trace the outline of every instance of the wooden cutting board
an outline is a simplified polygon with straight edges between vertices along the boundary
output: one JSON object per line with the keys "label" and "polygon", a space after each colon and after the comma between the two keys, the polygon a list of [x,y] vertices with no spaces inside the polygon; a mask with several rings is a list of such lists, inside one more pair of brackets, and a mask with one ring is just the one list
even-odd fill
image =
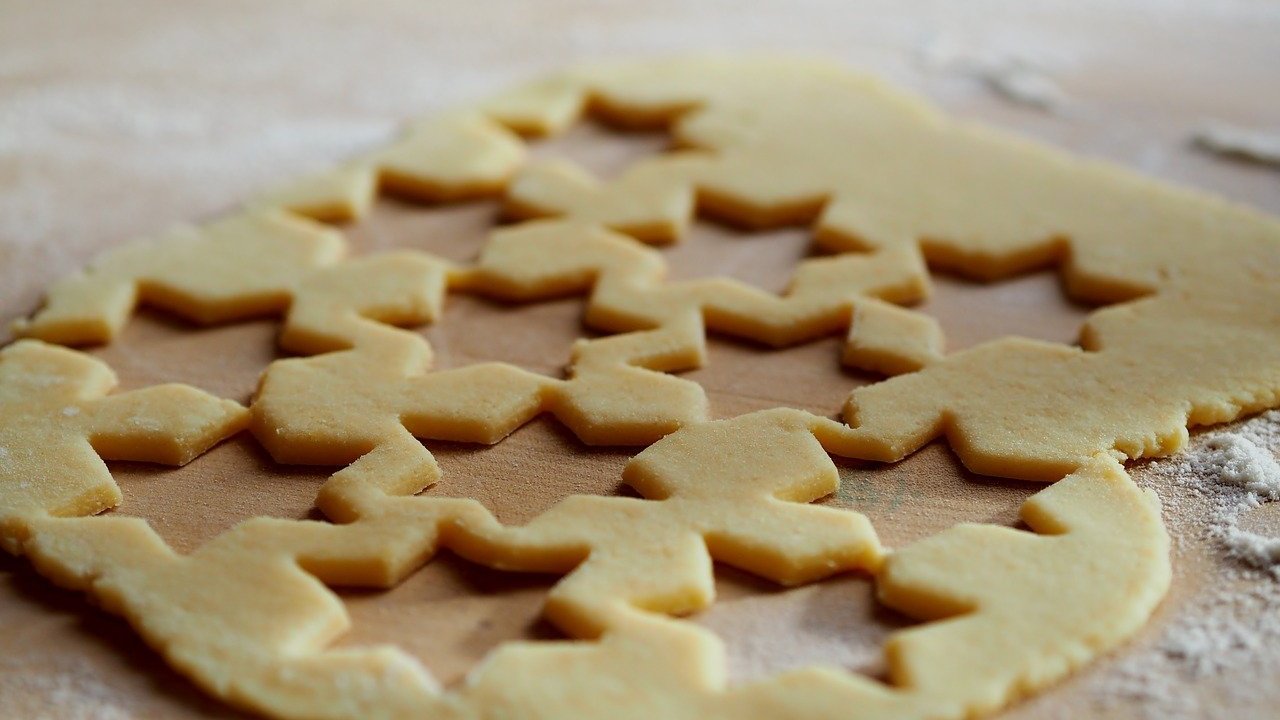
{"label": "wooden cutting board", "polygon": [[[1260,167],[1226,162],[1189,149],[1186,134],[1208,116],[1280,130],[1280,4],[1247,2],[1201,7],[1188,3],[966,3],[898,7],[896,3],[713,3],[691,8],[675,0],[616,6],[558,1],[490,7],[460,3],[428,9],[416,3],[130,3],[0,4],[0,321],[30,313],[51,279],[82,266],[104,248],[179,220],[199,220],[230,208],[270,181],[323,165],[382,138],[400,121],[470,98],[539,70],[586,58],[701,49],[770,47],[843,58],[931,96],[960,115],[981,119],[1280,213],[1280,174]],[[18,559],[0,557],[0,718],[240,717],[167,668],[122,621],[92,608],[81,596],[52,588]],[[499,642],[558,636],[537,614],[553,578],[496,573],[445,554],[391,592],[345,592],[355,627],[344,643],[395,642],[414,654],[444,683],[457,682]],[[910,622],[874,605],[868,580],[855,575],[786,591],[728,569],[718,572],[719,603],[696,618],[725,637],[735,679],[818,661],[878,674],[884,635]],[[332,468],[277,467],[246,433],[180,469],[113,462],[126,499],[119,512],[149,519],[169,542],[186,552],[250,515],[309,517],[315,492]],[[524,522],[570,493],[616,493],[628,450],[586,448],[554,421],[542,418],[493,447],[428,442],[446,474],[437,494],[477,497],[506,522]],[[945,447],[934,444],[894,467],[842,462],[843,489],[827,503],[868,513],[888,546],[899,546],[962,521],[1015,523],[1017,507],[1040,486],[967,475]],[[116,369],[125,388],[179,380],[247,403],[260,371],[275,357],[273,320],[199,329],[159,313],[143,312],[116,343],[93,351]],[[778,351],[713,337],[708,367],[684,375],[706,387],[717,418],[782,404],[834,415],[851,388],[874,379],[839,367],[839,337]],[[511,306],[453,294],[442,321],[424,330],[443,368],[496,359],[548,374],[561,374],[573,339],[584,335],[581,298]],[[940,318],[952,350],[1010,333],[1072,343],[1088,310],[1064,299],[1053,274],[1044,272],[988,286],[937,275],[935,296],[922,308]],[[386,200],[362,223],[346,228],[356,252],[411,246],[461,261],[471,260],[499,218],[495,200],[430,208]],[[804,229],[747,233],[700,221],[689,240],[665,251],[676,278],[726,274],[778,291],[809,246]],[[1070,101],[1055,115],[1010,104],[963,71],[921,68],[917,52],[940,38],[968,53],[1036,60],[1061,81]],[[625,134],[586,124],[536,152],[567,156],[604,175],[665,146],[661,136]],[[1113,657],[1010,712],[1013,717],[1142,717],[1135,701],[1097,704],[1088,684],[1116,661]],[[1203,588],[1210,552],[1194,541],[1177,550],[1174,588],[1151,627],[1124,653],[1143,646]],[[1202,689],[1228,714],[1234,700],[1209,678]]]}

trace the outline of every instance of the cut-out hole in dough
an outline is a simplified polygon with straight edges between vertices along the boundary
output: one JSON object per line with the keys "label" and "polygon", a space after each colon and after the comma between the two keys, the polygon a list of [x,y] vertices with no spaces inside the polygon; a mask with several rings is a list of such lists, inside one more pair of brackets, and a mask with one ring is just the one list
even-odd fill
{"label": "cut-out hole in dough", "polygon": [[118,375],[121,389],[132,389],[172,382],[191,384],[215,395],[247,404],[263,369],[278,356],[275,340],[281,326],[274,318],[200,327],[164,311],[143,306],[125,327],[119,341],[89,349],[90,354],[109,365]]}
{"label": "cut-out hole in dough", "polygon": [[701,384],[710,398],[712,413],[718,418],[725,418],[772,407],[793,407],[832,417],[838,410],[838,401],[854,387],[877,381],[881,378],[840,365],[839,361],[843,338],[835,335],[790,347],[775,349],[712,334],[708,339],[708,362],[704,367],[680,375]]}
{"label": "cut-out hole in dough", "polygon": [[670,150],[672,143],[667,133],[659,130],[635,130],[619,128],[591,118],[586,118],[557,136],[530,142],[531,162],[555,160],[570,162],[584,169],[593,176],[606,181],[615,178],[629,166],[643,158]]}
{"label": "cut-out hole in dough", "polygon": [[399,585],[387,591],[342,590],[341,595],[353,624],[336,647],[365,647],[378,644],[391,644],[417,658],[443,687],[455,687],[496,648],[508,641],[563,639],[563,635],[540,616],[547,592],[558,579],[557,575],[502,573],[469,562],[445,551]]}
{"label": "cut-out hole in dough", "polygon": [[472,498],[478,500],[504,524],[524,524],[541,514],[564,498],[575,494],[598,495],[635,494],[621,485],[622,468],[634,453],[623,449],[586,447],[566,428],[550,416],[544,415],[515,431],[501,442],[491,446],[433,441],[425,443],[441,467],[442,481],[423,493],[430,496]]}
{"label": "cut-out hole in dough", "polygon": [[574,340],[587,334],[582,322],[583,300],[579,297],[524,304],[503,302],[454,292],[446,298],[443,318],[420,329],[433,349],[435,369],[447,369],[491,361],[505,362],[536,372],[558,378],[563,377]]}
{"label": "cut-out hole in dough", "polygon": [[934,316],[939,321],[944,332],[946,352],[954,352],[1005,336],[1018,336],[1072,345],[1078,344],[1080,331],[1088,315],[1094,308],[1072,301],[1063,293],[1056,270],[1046,270],[1005,280],[986,283],[968,280],[936,271],[932,272],[932,293],[928,300],[912,309]]}
{"label": "cut-out hole in dough", "polygon": [[297,519],[315,517],[314,504],[316,493],[332,470],[324,467],[288,466],[276,464],[249,434],[241,433],[182,467],[170,467],[147,463],[112,461],[107,464],[124,493],[124,502],[112,513],[146,519],[165,541],[181,553],[189,553],[243,520],[258,516],[267,516]]}
{"label": "cut-out hole in dough", "polygon": [[761,680],[787,671],[816,665],[838,667],[884,680],[886,672],[884,642],[891,633],[916,623],[875,601],[873,583],[860,575],[842,575],[814,584],[793,588],[782,588],[728,567],[717,566],[717,603],[692,619],[717,633],[725,645],[731,686]]}
{"label": "cut-out hole in dough", "polygon": [[700,219],[691,225],[687,237],[678,243],[663,247],[663,253],[669,267],[669,280],[676,281],[712,277],[732,277],[770,292],[780,294],[785,291],[799,263],[814,254],[809,230],[800,226],[756,231],[745,231],[713,221]]}
{"label": "cut-out hole in dough", "polygon": [[849,461],[837,462],[842,482],[838,493],[820,502],[836,507],[855,510],[870,518],[886,547],[898,548],[936,534],[959,523],[976,522],[1010,526],[1016,524],[1020,506],[1039,489],[1035,484],[983,476],[967,471],[944,441],[934,441],[898,463],[889,464]]}
{"label": "cut-out hole in dough", "polygon": [[354,255],[403,249],[420,250],[451,261],[462,263],[474,261],[492,230],[497,227],[500,216],[500,203],[490,199],[434,205],[425,205],[392,198],[380,198],[375,201],[367,215],[344,229]]}

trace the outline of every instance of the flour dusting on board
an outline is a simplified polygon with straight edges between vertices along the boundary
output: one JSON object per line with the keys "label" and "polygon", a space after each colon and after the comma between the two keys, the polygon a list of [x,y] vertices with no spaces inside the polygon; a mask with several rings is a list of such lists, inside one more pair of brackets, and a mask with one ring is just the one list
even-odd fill
{"label": "flour dusting on board", "polygon": [[921,65],[930,70],[955,72],[975,78],[997,95],[1010,102],[1044,111],[1054,111],[1066,103],[1067,95],[1040,62],[1034,61],[1022,54],[970,50],[953,38],[937,35],[918,49],[917,58]]}
{"label": "flour dusting on board", "polygon": [[103,682],[91,664],[80,658],[56,658],[53,663],[57,671],[38,674],[16,672],[7,662],[0,662],[0,700],[7,698],[18,705],[10,705],[0,702],[0,714],[7,718],[27,718],[31,720],[127,720],[141,716],[128,694]]}
{"label": "flour dusting on board", "polygon": [[1280,433],[1280,412],[1272,411],[1232,433],[1217,433],[1204,438],[1191,452],[1162,471],[1182,487],[1205,499],[1209,506],[1205,515],[1209,533],[1231,557],[1255,568],[1275,572],[1280,558],[1280,539],[1240,528],[1242,516],[1265,503],[1280,499],[1280,465],[1270,450]]}
{"label": "flour dusting on board", "polygon": [[1185,454],[1151,463],[1135,472],[1136,479],[1160,492],[1169,529],[1179,556],[1190,548],[1205,546],[1228,561],[1212,563],[1208,575],[1189,599],[1174,605],[1155,638],[1121,653],[1115,663],[1086,680],[1090,693],[1100,705],[1138,700],[1144,717],[1178,720],[1213,716],[1226,698],[1233,708],[1252,708],[1261,695],[1241,678],[1273,678],[1280,675],[1280,539],[1253,529],[1251,514],[1280,498],[1280,466],[1274,453],[1280,449],[1280,411],[1272,411],[1225,431],[1208,433],[1194,440]]}
{"label": "flour dusting on board", "polygon": [[1214,121],[1206,124],[1195,131],[1191,140],[1201,148],[1216,154],[1280,167],[1280,133],[1271,133],[1260,130],[1236,126],[1218,121]]}

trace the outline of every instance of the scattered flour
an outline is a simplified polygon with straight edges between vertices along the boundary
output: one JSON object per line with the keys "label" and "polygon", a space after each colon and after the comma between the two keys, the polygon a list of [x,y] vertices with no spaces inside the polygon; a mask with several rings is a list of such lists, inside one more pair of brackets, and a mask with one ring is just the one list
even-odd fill
{"label": "scattered flour", "polygon": [[986,84],[1004,98],[1015,103],[1047,111],[1051,111],[1062,106],[1066,101],[1066,94],[1054,80],[1039,70],[1016,62],[988,69],[982,76]]}
{"label": "scattered flour", "polygon": [[1244,514],[1280,497],[1280,466],[1274,454],[1280,447],[1280,411],[1271,411],[1226,431],[1199,437],[1183,455],[1153,462],[1134,472],[1139,481],[1160,493],[1176,557],[1205,550],[1236,562],[1212,562],[1203,583],[1186,600],[1171,599],[1170,617],[1155,620],[1163,625],[1154,637],[1143,639],[1085,682],[1090,695],[1099,705],[1138,705],[1144,718],[1178,720],[1219,716],[1223,701],[1247,714],[1255,707],[1266,717],[1265,699],[1275,695],[1261,695],[1252,681],[1280,676],[1280,540],[1241,528]]}
{"label": "scattered flour", "polygon": [[1067,95],[1041,64],[1021,54],[974,53],[952,38],[937,35],[918,49],[917,58],[921,65],[930,70],[956,72],[976,79],[1004,99],[1017,104],[1045,111],[1054,111],[1066,103]]}
{"label": "scattered flour", "polygon": [[1257,568],[1275,571],[1280,558],[1280,539],[1242,529],[1238,524],[1245,513],[1268,502],[1280,499],[1280,466],[1269,447],[1280,421],[1280,414],[1273,411],[1233,433],[1219,433],[1206,437],[1179,462],[1175,461],[1167,472],[1179,485],[1208,500],[1208,533],[1222,545],[1229,555]]}
{"label": "scattered flour", "polygon": [[[130,695],[112,687],[101,679],[91,664],[82,658],[48,658],[47,672],[34,673],[6,662],[0,662],[0,716],[28,720],[129,720],[142,715],[132,701]],[[7,697],[17,704],[8,705],[2,700]]]}
{"label": "scattered flour", "polygon": [[1193,457],[1193,464],[1210,474],[1204,481],[1216,480],[1246,490],[1252,500],[1271,500],[1280,499],[1280,466],[1272,455],[1245,436],[1230,434],[1223,434],[1209,437],[1203,445],[1209,452],[1197,459]]}
{"label": "scattered flour", "polygon": [[1239,127],[1218,121],[1207,123],[1192,134],[1193,143],[1204,149],[1219,155],[1244,159],[1260,163],[1280,166],[1280,133],[1271,133],[1259,130]]}
{"label": "scattered flour", "polygon": [[1231,525],[1223,531],[1222,539],[1232,555],[1256,567],[1263,567],[1270,568],[1274,571],[1275,566],[1280,560],[1280,538],[1262,536],[1257,533],[1242,530],[1235,525]]}

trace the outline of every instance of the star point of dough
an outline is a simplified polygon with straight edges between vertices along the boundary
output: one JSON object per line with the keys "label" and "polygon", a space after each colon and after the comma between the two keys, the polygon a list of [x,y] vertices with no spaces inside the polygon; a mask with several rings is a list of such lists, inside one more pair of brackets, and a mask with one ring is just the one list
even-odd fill
{"label": "star point of dough", "polygon": [[5,418],[0,438],[0,545],[13,552],[27,535],[33,518],[89,516],[118,505],[123,497],[102,460],[133,460],[181,465],[248,425],[248,411],[233,401],[217,399],[188,385],[160,385],[110,395],[117,378],[105,364],[81,353],[33,340],[22,340],[0,351],[0,415]]}

